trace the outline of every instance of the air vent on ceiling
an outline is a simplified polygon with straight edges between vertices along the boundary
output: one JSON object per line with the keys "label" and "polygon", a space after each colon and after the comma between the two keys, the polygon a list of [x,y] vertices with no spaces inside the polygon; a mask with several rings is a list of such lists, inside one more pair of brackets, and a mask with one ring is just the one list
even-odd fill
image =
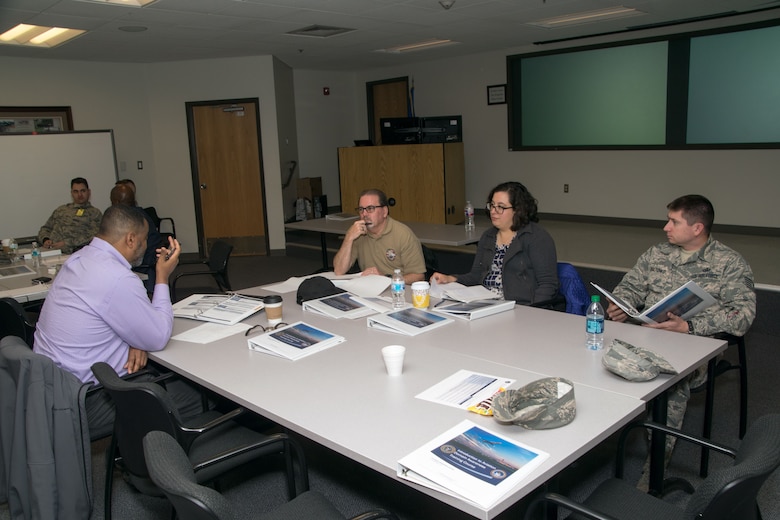
{"label": "air vent on ceiling", "polygon": [[310,26],[288,32],[289,35],[304,36],[322,38],[326,38],[354,31],[356,29],[336,27],[317,25]]}

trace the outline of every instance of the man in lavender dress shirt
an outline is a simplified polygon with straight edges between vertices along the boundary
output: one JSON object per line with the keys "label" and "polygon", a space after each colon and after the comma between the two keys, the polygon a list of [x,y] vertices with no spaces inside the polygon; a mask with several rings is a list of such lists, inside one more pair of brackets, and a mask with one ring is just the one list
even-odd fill
{"label": "man in lavender dress shirt", "polygon": [[[134,373],[147,365],[147,352],[163,350],[172,333],[173,318],[168,279],[178,263],[181,248],[177,240],[171,238],[167,246],[160,249],[156,269],[156,282],[151,302],[143,284],[130,267],[140,264],[147,246],[148,224],[140,212],[131,207],[119,205],[107,209],[103,216],[98,234],[88,245],[72,255],[64,264],[55,279],[44,303],[35,333],[34,351],[52,358],[58,366],[71,372],[84,382],[95,381],[90,367],[99,360],[108,363],[121,375]],[[113,406],[102,391],[86,401],[90,431],[103,431],[113,423]],[[193,400],[195,408],[199,403],[199,394],[189,386],[182,385],[192,397],[172,396],[180,404]]]}

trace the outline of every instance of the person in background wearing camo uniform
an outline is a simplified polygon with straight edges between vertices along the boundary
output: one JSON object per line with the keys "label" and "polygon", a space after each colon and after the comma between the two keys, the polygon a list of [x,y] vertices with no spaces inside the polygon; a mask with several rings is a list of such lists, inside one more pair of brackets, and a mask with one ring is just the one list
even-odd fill
{"label": "person in background wearing camo uniform", "polygon": [[98,232],[103,213],[89,202],[91,193],[87,180],[81,177],[71,179],[71,194],[73,202],[58,207],[41,228],[38,234],[38,241],[44,248],[53,249],[60,249],[64,254],[69,254],[89,243]]}
{"label": "person in background wearing camo uniform", "polygon": [[[749,265],[740,254],[710,236],[715,211],[709,200],[700,195],[685,195],[668,204],[667,224],[663,227],[669,241],[654,246],[646,251],[613,291],[615,295],[629,302],[636,308],[649,307],[688,281],[693,280],[716,299],[716,303],[687,321],[669,312],[667,321],[646,326],[659,329],[704,336],[725,333],[741,336],[747,332],[755,317],[756,303],[753,274]],[[681,428],[690,395],[690,388],[703,384],[706,379],[706,364],[672,388],[668,396],[668,414],[667,423],[670,427]],[[610,320],[623,322],[628,316],[611,301],[606,311]],[[665,463],[670,459],[675,439],[667,436]],[[648,471],[645,471],[638,487],[646,487]]]}

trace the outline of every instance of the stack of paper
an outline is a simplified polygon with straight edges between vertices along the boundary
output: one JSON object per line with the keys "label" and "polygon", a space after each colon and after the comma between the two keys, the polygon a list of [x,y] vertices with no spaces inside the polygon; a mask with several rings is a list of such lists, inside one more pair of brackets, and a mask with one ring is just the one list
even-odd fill
{"label": "stack of paper", "polygon": [[336,295],[323,297],[318,299],[306,301],[302,304],[303,310],[314,312],[338,319],[343,318],[354,319],[386,311],[387,308],[368,299],[364,299],[347,293],[342,293]]}
{"label": "stack of paper", "polygon": [[392,311],[377,315],[368,317],[367,322],[368,327],[413,336],[445,325],[454,321],[450,318],[445,317],[425,310],[413,308],[407,308],[400,310]]}
{"label": "stack of paper", "polygon": [[297,322],[292,324],[261,335],[248,340],[248,347],[253,350],[292,360],[296,360],[326,349],[345,341],[344,337],[335,335],[302,322]]}
{"label": "stack of paper", "polygon": [[264,308],[262,299],[235,294],[229,296],[217,294],[195,294],[173,305],[173,313],[175,317],[179,317],[232,325],[236,324]]}
{"label": "stack of paper", "polygon": [[459,301],[451,302],[444,300],[434,308],[438,312],[461,319],[469,320],[473,320],[499,313],[511,310],[515,307],[515,302],[511,300],[507,301],[503,300],[482,300],[465,303]]}

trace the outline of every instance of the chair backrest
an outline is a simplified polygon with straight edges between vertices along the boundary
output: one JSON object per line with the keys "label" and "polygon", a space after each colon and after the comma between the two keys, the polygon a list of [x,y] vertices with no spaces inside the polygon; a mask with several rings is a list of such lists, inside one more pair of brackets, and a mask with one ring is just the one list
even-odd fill
{"label": "chair backrest", "polygon": [[421,244],[425,265],[426,270],[425,277],[426,282],[432,277],[433,273],[439,271],[439,265],[438,258],[436,254],[433,250],[426,246]]}
{"label": "chair backrest", "polygon": [[233,245],[217,239],[213,244],[209,252],[209,256],[208,263],[209,269],[216,272],[214,276],[221,290],[230,290],[230,285],[227,273],[229,259],[233,249]]}
{"label": "chair backrest", "polygon": [[143,438],[143,447],[150,478],[165,494],[173,505],[178,518],[196,520],[226,520],[234,517],[228,500],[215,490],[198,484],[190,461],[182,448],[176,440],[168,434],[160,431],[151,431]]}
{"label": "chair backrest", "polygon": [[780,413],[762,416],[752,424],[742,441],[733,465],[712,471],[691,497],[686,508],[689,518],[700,518],[710,520],[758,520],[760,517],[756,500],[759,491],[764,482],[780,464]]}
{"label": "chair backrest", "polygon": [[588,306],[590,302],[590,295],[583,281],[575,267],[569,263],[559,262],[557,265],[557,271],[559,280],[560,292],[565,298],[566,302],[566,312],[572,314],[585,315]]}
{"label": "chair backrest", "polygon": [[[176,237],[175,224],[172,218],[168,217],[160,217],[157,212],[155,207],[147,207],[143,209],[149,216],[154,223],[157,230],[162,236],[166,245],[168,241],[167,237],[169,236]],[[168,221],[171,226],[171,232],[164,232],[161,227],[163,221]]]}
{"label": "chair backrest", "polygon": [[5,297],[0,299],[0,339],[7,336],[17,336],[23,339],[28,346],[32,347],[33,343],[35,326],[20,303],[12,298]]}
{"label": "chair backrest", "polygon": [[143,453],[143,437],[150,431],[158,430],[166,432],[178,439],[181,421],[176,406],[167,393],[159,384],[150,382],[131,382],[121,379],[110,365],[102,362],[92,365],[92,372],[115,404],[115,420],[114,433],[124,466],[132,475],[143,478],[148,478],[148,472]]}

